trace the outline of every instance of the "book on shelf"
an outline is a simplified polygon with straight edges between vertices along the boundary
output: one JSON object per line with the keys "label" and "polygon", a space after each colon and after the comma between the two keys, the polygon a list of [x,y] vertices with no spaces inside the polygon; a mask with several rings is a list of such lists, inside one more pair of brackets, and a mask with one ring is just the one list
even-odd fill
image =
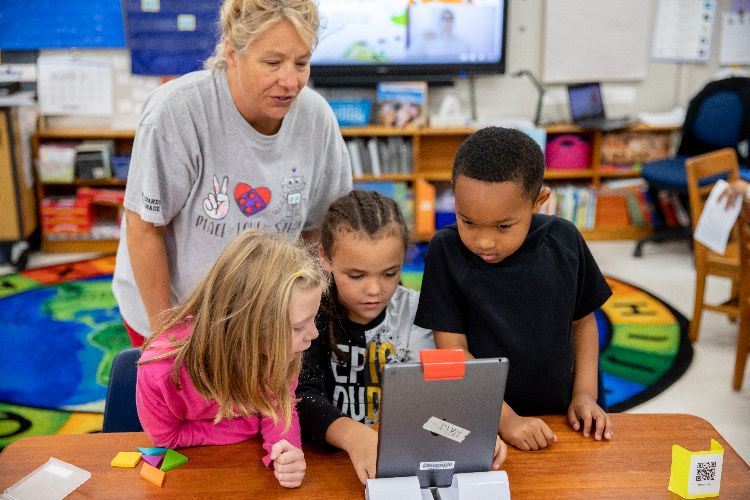
{"label": "book on shelf", "polygon": [[398,204],[410,229],[414,228],[414,204],[412,191],[406,182],[386,181],[356,181],[353,188],[368,191],[375,191],[384,196],[394,199]]}
{"label": "book on shelf", "polygon": [[362,177],[364,174],[362,159],[360,155],[360,151],[356,144],[354,140],[346,140],[345,143],[347,147],[349,153],[352,169],[352,173],[353,177]]}
{"label": "book on shelf", "polygon": [[427,122],[427,83],[422,81],[407,81],[405,82],[379,82],[377,86],[376,111],[376,123],[385,126],[400,128],[425,126]]}
{"label": "book on shelf", "polygon": [[354,177],[371,176],[379,176],[391,174],[412,174],[412,160],[411,141],[402,137],[395,136],[393,137],[373,137],[368,139],[358,138],[350,138],[345,141],[352,164],[352,170]]}
{"label": "book on shelf", "polygon": [[382,174],[379,151],[378,150],[377,143],[378,139],[374,137],[367,140],[367,145],[368,153],[370,158],[370,162],[371,174],[374,176],[379,176]]}
{"label": "book on shelf", "polygon": [[435,231],[436,227],[435,222],[435,203],[436,189],[433,184],[423,179],[419,178],[414,181],[414,232],[418,235],[432,235]]}
{"label": "book on shelf", "polygon": [[664,221],[667,226],[676,227],[680,225],[670,195],[667,191],[659,191],[657,195],[660,210],[664,218]]}

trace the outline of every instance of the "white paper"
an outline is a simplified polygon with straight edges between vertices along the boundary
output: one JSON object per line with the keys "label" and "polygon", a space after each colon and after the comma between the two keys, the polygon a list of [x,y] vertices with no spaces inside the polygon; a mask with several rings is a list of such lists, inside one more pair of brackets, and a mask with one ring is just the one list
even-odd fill
{"label": "white paper", "polygon": [[38,58],[38,81],[37,86],[41,111],[44,115],[73,115],[110,116],[113,112],[113,70],[111,61],[88,59],[57,55],[43,55]]}
{"label": "white paper", "polygon": [[681,61],[707,61],[710,54],[710,47],[716,9],[716,0],[658,0],[655,19],[651,54],[654,59]]}
{"label": "white paper", "polygon": [[423,425],[423,429],[434,433],[460,443],[463,442],[466,437],[470,432],[470,431],[451,423],[433,416]]}
{"label": "white paper", "polygon": [[691,495],[719,494],[723,463],[723,454],[692,455],[691,460],[690,471],[688,479],[688,494]]}
{"label": "white paper", "polygon": [[736,221],[742,206],[741,201],[736,200],[731,207],[726,208],[726,200],[719,201],[719,197],[728,188],[728,182],[719,179],[714,186],[704,206],[694,234],[694,239],[718,254],[724,254],[731,230]]}
{"label": "white paper", "polygon": [[721,38],[720,53],[720,64],[725,65],[746,65],[750,64],[750,12],[746,12],[741,15],[733,13],[723,13],[722,18]]}
{"label": "white paper", "polygon": [[0,64],[0,82],[32,82],[36,81],[36,64]]}

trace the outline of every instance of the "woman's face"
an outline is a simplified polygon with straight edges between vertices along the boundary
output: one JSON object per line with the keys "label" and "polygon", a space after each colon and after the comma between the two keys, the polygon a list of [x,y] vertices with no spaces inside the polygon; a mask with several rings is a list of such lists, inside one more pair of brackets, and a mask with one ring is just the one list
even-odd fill
{"label": "woman's face", "polygon": [[295,98],[309,80],[311,49],[289,21],[280,21],[268,29],[242,52],[237,52],[227,40],[225,47],[227,63],[227,78],[231,95],[239,111],[251,126],[263,134],[270,135],[278,131]]}

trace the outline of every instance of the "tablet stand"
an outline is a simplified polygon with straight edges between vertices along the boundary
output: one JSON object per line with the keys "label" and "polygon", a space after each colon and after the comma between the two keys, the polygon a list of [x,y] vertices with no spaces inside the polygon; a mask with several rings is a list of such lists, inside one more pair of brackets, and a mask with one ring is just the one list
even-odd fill
{"label": "tablet stand", "polygon": [[[505,471],[492,471],[488,472],[462,473],[454,474],[450,487],[433,489],[429,488],[421,489],[417,477],[413,476],[392,478],[368,479],[366,489],[366,500],[392,500],[396,498],[403,500],[432,500],[436,498],[440,500],[510,500],[509,482]],[[437,495],[433,495],[433,490],[437,491]]]}
{"label": "tablet stand", "polygon": [[[369,479],[366,486],[366,500],[392,500],[396,498],[406,500],[510,500],[509,482],[506,471],[490,471],[486,472],[458,473],[453,475],[450,487],[421,489],[417,476]],[[462,379],[465,372],[465,358],[462,350],[435,349],[422,351],[420,355],[425,381]]]}

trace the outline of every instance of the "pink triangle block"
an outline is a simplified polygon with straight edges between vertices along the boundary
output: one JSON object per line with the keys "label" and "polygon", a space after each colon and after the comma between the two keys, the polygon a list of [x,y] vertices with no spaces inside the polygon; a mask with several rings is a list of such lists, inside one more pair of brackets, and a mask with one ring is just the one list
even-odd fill
{"label": "pink triangle block", "polygon": [[143,455],[141,458],[144,461],[148,463],[152,466],[158,469],[163,461],[164,457],[156,455],[152,456]]}

